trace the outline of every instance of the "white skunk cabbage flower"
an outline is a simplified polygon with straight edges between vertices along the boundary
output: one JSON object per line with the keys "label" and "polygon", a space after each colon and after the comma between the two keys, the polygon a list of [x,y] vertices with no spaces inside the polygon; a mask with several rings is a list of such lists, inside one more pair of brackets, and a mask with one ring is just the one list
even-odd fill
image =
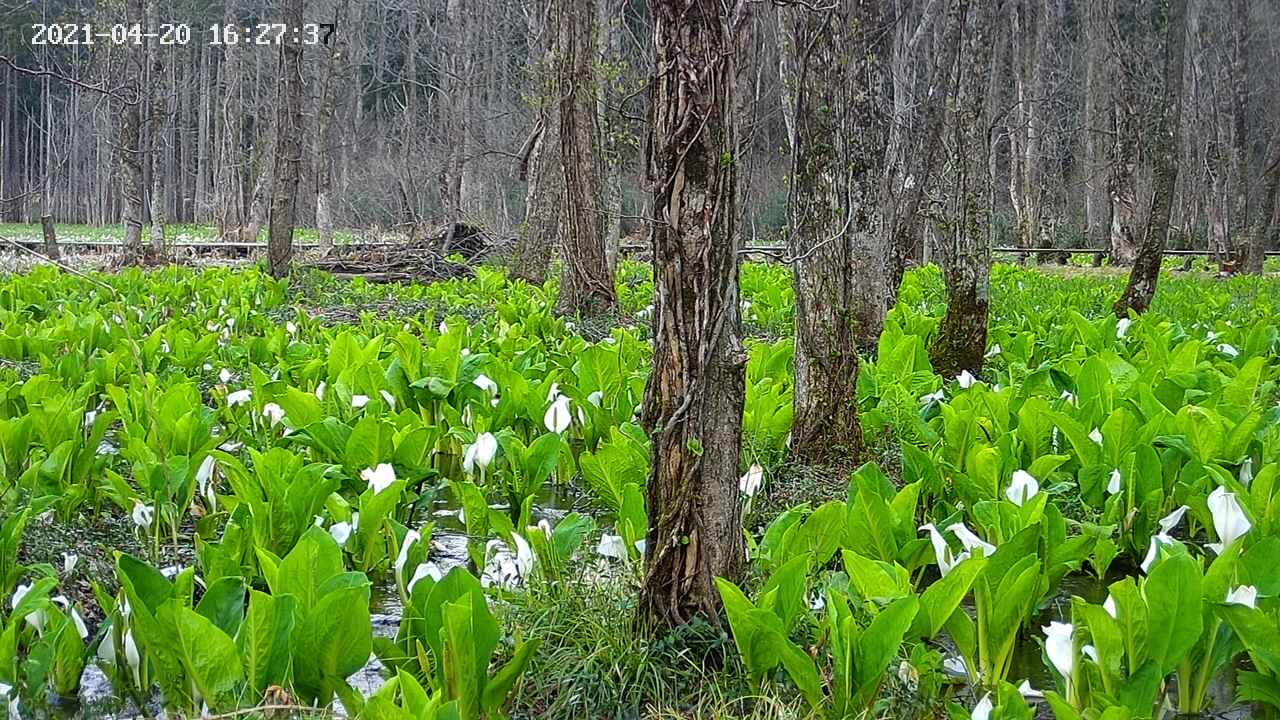
{"label": "white skunk cabbage flower", "polygon": [[1256,586],[1241,586],[1229,591],[1224,602],[1227,604],[1235,604],[1242,605],[1251,609],[1257,609],[1257,591]]}
{"label": "white skunk cabbage flower", "polygon": [[623,561],[626,557],[626,550],[625,543],[620,535],[603,534],[597,548],[597,553],[604,557]]}
{"label": "white skunk cabbage flower", "polygon": [[317,400],[323,401],[327,388],[327,384],[325,381],[321,381],[318,385],[314,392],[314,394]]}
{"label": "white skunk cabbage flower", "polygon": [[434,562],[426,562],[418,565],[413,575],[406,585],[406,592],[411,596],[414,588],[418,582],[428,577],[437,582],[443,579],[444,574],[441,568]]}
{"label": "white skunk cabbage flower", "polygon": [[1106,492],[1110,495],[1118,494],[1122,489],[1122,477],[1120,469],[1116,468],[1111,471],[1106,489]]}
{"label": "white skunk cabbage flower", "polygon": [[219,374],[219,378],[220,382],[224,384],[229,383],[233,379],[233,375],[229,369],[223,368]]}
{"label": "white skunk cabbage flower", "polygon": [[758,491],[762,485],[764,477],[763,472],[763,468],[758,464],[752,464],[744,475],[740,477],[740,490],[746,497],[753,497]]}
{"label": "white skunk cabbage flower", "polygon": [[[44,610],[38,610],[25,616],[25,621],[38,632],[37,633],[42,635],[47,616]],[[33,588],[33,584],[20,584],[15,589],[11,598],[10,604],[12,609],[16,610],[18,606],[25,597]]]}
{"label": "white skunk cabbage flower", "polygon": [[1100,430],[1096,427],[1091,430],[1088,436],[1090,440],[1094,442],[1099,445],[1103,445],[1103,436]]}
{"label": "white skunk cabbage flower", "polygon": [[471,382],[476,386],[496,396],[500,392],[497,383],[484,374],[480,374]]}
{"label": "white skunk cabbage flower", "polygon": [[967,370],[963,370],[956,378],[956,380],[962,389],[968,389],[974,385],[978,380]]}
{"label": "white skunk cabbage flower", "polygon": [[1117,322],[1116,331],[1116,335],[1117,339],[1123,339],[1126,335],[1132,324],[1132,319],[1125,317],[1127,318],[1122,318]]}
{"label": "white skunk cabbage flower", "polygon": [[989,359],[998,356],[1003,352],[1001,346],[997,343],[990,348],[984,355],[984,359]]}
{"label": "white skunk cabbage flower", "polygon": [[232,407],[249,402],[252,397],[252,391],[249,389],[242,389],[228,394],[227,399],[228,406]]}
{"label": "white skunk cabbage flower", "polygon": [[79,560],[78,555],[64,552],[63,555],[63,567],[64,575],[70,575],[75,569]]}
{"label": "white skunk cabbage flower", "polygon": [[1208,496],[1207,503],[1211,513],[1214,526],[1219,539],[1219,543],[1211,543],[1207,546],[1221,556],[1228,547],[1251,530],[1252,526],[1239,503],[1235,494],[1227,491],[1221,485]]}
{"label": "white skunk cabbage flower", "polygon": [[1239,357],[1240,352],[1233,346],[1226,343],[1222,343],[1217,346],[1216,349],[1223,354],[1231,358]]}
{"label": "white skunk cabbage flower", "polygon": [[1039,493],[1040,487],[1037,479],[1025,470],[1017,470],[1013,474],[1010,486],[1006,490],[1006,497],[1016,505],[1020,507],[1033,498]]}
{"label": "white skunk cabbage flower", "polygon": [[558,434],[564,433],[568,428],[571,422],[571,416],[569,407],[570,399],[566,396],[558,396],[544,414],[544,424],[548,431]]}
{"label": "white skunk cabbage flower", "polygon": [[942,402],[945,398],[944,390],[940,388],[936,392],[927,394],[920,396],[919,401],[922,406],[926,406],[934,402]]}
{"label": "white skunk cabbage flower", "polygon": [[344,546],[352,534],[358,532],[359,514],[354,512],[350,522],[341,522],[333,524],[329,529],[330,534],[340,546]]}
{"label": "white skunk cabbage flower", "polygon": [[351,404],[354,409],[360,409],[366,406],[370,399],[367,395],[358,394],[351,397]]}
{"label": "white skunk cabbage flower", "polygon": [[390,409],[395,409],[395,397],[389,392],[385,390],[379,390],[380,394],[385,403],[387,404]]}
{"label": "white skunk cabbage flower", "polygon": [[991,698],[990,693],[985,693],[975,706],[971,712],[971,720],[989,720],[993,710],[993,704]]}
{"label": "white skunk cabbage flower", "polygon": [[976,549],[981,548],[984,552],[985,557],[991,557],[997,550],[996,546],[983,540],[970,530],[962,523],[954,523],[946,528],[958,538],[967,552],[971,552]]}
{"label": "white skunk cabbage flower", "polygon": [[491,463],[499,447],[496,438],[492,433],[486,432],[477,436],[475,442],[465,448],[463,466],[466,473],[470,475],[478,468],[483,472]]}
{"label": "white skunk cabbage flower", "polygon": [[367,468],[361,472],[361,478],[367,482],[369,487],[375,495],[379,494],[393,484],[396,480],[396,476],[394,468],[390,463],[381,463],[375,468]]}
{"label": "white skunk cabbage flower", "polygon": [[263,417],[269,421],[271,426],[279,425],[285,418],[285,411],[281,406],[273,402],[269,402],[264,405],[262,412]]}
{"label": "white skunk cabbage flower", "polygon": [[155,508],[151,505],[147,505],[135,499],[133,509],[131,513],[131,519],[137,527],[145,529],[150,527],[154,519]]}
{"label": "white skunk cabbage flower", "polygon": [[601,407],[603,400],[603,392],[599,390],[593,392],[588,396],[587,401],[595,407]]}
{"label": "white skunk cabbage flower", "polygon": [[1104,610],[1114,619],[1118,619],[1118,609],[1113,595],[1109,593],[1102,606]]}
{"label": "white skunk cabbage flower", "polygon": [[421,541],[421,534],[414,530],[409,530],[406,535],[400,547],[394,566],[396,577],[403,582],[403,572],[408,560],[408,556],[411,548],[415,543]]}
{"label": "white skunk cabbage flower", "polygon": [[1053,665],[1063,677],[1067,686],[1069,695],[1072,675],[1075,663],[1074,642],[1074,627],[1071,623],[1053,622],[1042,628],[1046,637],[1044,645],[1046,654]]}

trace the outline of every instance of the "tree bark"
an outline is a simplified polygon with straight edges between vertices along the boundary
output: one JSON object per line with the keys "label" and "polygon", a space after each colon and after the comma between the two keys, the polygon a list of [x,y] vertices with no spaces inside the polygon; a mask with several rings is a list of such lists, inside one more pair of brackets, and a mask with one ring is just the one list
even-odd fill
{"label": "tree bark", "polygon": [[1010,198],[1016,222],[1015,238],[1020,248],[1037,246],[1041,231],[1043,177],[1041,144],[1044,131],[1044,118],[1045,54],[1052,0],[1015,0],[1011,4],[1014,50],[1013,64],[1017,103],[1010,115]]}
{"label": "tree bark", "polygon": [[1173,196],[1177,180],[1180,143],[1182,92],[1185,58],[1186,28],[1186,0],[1162,0],[1166,36],[1162,92],[1154,121],[1153,146],[1154,184],[1151,210],[1142,242],[1125,290],[1114,306],[1117,317],[1127,317],[1130,311],[1141,313],[1149,307],[1155,294],[1169,229]]}
{"label": "tree bark", "polygon": [[524,222],[511,261],[510,276],[539,286],[545,281],[554,247],[559,244],[563,190],[563,174],[560,168],[559,113],[555,101],[555,76],[553,72],[556,49],[552,12],[555,2],[551,0],[537,0],[537,7],[530,9],[529,34],[531,75],[534,79],[534,90],[531,94],[536,120],[527,156],[523,160],[522,171],[527,179],[526,201]]}
{"label": "tree bark", "polygon": [[1231,224],[1231,241],[1238,270],[1247,274],[1262,274],[1265,256],[1265,238],[1255,233],[1251,217],[1252,212],[1249,189],[1252,174],[1250,163],[1248,109],[1250,73],[1248,40],[1250,9],[1249,0],[1232,0],[1230,11],[1233,43],[1233,54],[1231,71],[1232,89],[1232,130],[1233,178]]}
{"label": "tree bark", "polygon": [[60,249],[59,249],[53,217],[47,214],[43,214],[40,219],[42,231],[44,254],[53,261],[57,261],[61,259]]}
{"label": "tree bark", "polygon": [[596,315],[616,311],[618,302],[613,275],[604,246],[601,172],[597,138],[597,101],[594,69],[597,53],[595,24],[596,18],[596,0],[557,0],[558,45],[556,67],[561,163],[564,183],[562,248],[564,260],[558,307],[563,315]]}
{"label": "tree bark", "polygon": [[738,483],[746,354],[740,339],[738,266],[740,239],[736,226],[737,131],[733,112],[737,37],[747,17],[747,0],[727,6],[716,0],[651,0],[657,66],[651,87],[649,180],[654,186],[651,238],[655,279],[654,356],[644,402],[643,421],[652,438],[652,462],[647,495],[649,525],[645,578],[639,601],[642,621],[652,627],[673,627],[701,616],[717,623],[721,602],[713,581],[717,576],[737,580],[745,562]]}
{"label": "tree bark", "polygon": [[1100,248],[1109,244],[1112,211],[1110,198],[1106,188],[1108,138],[1114,134],[1114,115],[1107,106],[1107,90],[1115,80],[1110,63],[1111,53],[1109,29],[1114,13],[1112,0],[1086,0],[1086,84],[1085,93],[1086,215],[1086,233],[1091,247]]}
{"label": "tree bark", "polygon": [[822,12],[801,6],[782,8],[785,45],[793,48],[784,78],[795,104],[784,112],[793,118],[793,162],[788,233],[796,300],[794,421],[790,456],[806,464],[856,461],[864,451],[857,402],[859,347],[874,349],[882,324],[888,290],[885,266],[889,253],[889,236],[879,224],[878,195],[889,128],[889,101],[885,64],[885,29],[878,3],[868,0],[839,0]]}
{"label": "tree bark", "polygon": [[1111,50],[1107,58],[1109,66],[1116,69],[1109,81],[1111,110],[1114,114],[1113,127],[1115,132],[1109,150],[1109,171],[1106,181],[1107,192],[1111,202],[1110,250],[1111,262],[1118,266],[1132,266],[1137,257],[1140,231],[1136,179],[1139,157],[1139,140],[1142,126],[1137,107],[1137,91],[1132,72],[1119,69],[1136,67],[1139,61],[1131,49],[1126,50],[1134,40],[1117,33],[1116,25],[1132,22],[1133,9],[1122,4],[1109,6],[1108,42]]}
{"label": "tree bark", "polygon": [[[280,47],[277,86],[275,133],[276,137],[273,169],[272,196],[268,235],[268,268],[273,277],[280,278],[287,274],[292,257],[297,191],[302,151],[303,128],[302,121],[302,63],[303,47],[300,43],[283,42]],[[303,0],[283,0],[282,5],[282,20],[294,27],[301,27],[303,22]]]}
{"label": "tree bark", "polygon": [[[333,140],[333,130],[337,104],[337,86],[348,80],[345,66],[346,34],[335,34],[331,41],[326,61],[320,94],[315,149],[316,177],[316,220],[319,245],[322,253],[326,253],[334,247],[334,233],[331,200],[335,166],[334,153],[338,151]],[[346,0],[341,1],[335,15],[334,24],[345,23],[347,4]]]}
{"label": "tree bark", "polygon": [[992,61],[994,14],[992,3],[980,2],[974,9],[958,66],[954,101],[947,104],[954,108],[952,123],[954,141],[950,144],[953,187],[943,219],[939,222],[941,263],[948,296],[948,306],[937,335],[929,350],[934,370],[945,377],[953,377],[966,370],[979,375],[984,365],[988,325],[991,249],[988,190],[994,179],[988,176],[991,144],[987,135],[992,123],[992,106],[986,97],[989,75],[994,72]]}
{"label": "tree bark", "polygon": [[[886,267],[889,291],[884,312],[895,304],[915,235],[919,230],[921,209],[941,154],[941,143],[946,112],[945,99],[950,93],[951,68],[955,62],[963,18],[958,0],[947,0],[944,4],[947,10],[937,52],[933,54],[925,97],[919,102],[921,115],[917,132],[905,140],[911,147],[899,147],[903,159],[893,172],[887,174],[881,195],[881,205],[887,217],[881,221],[890,236],[890,252]],[[891,140],[890,149],[895,149]]]}
{"label": "tree bark", "polygon": [[[136,264],[143,259],[142,227],[145,213],[144,202],[144,180],[141,136],[142,120],[144,48],[132,44],[126,51],[126,80],[131,90],[123,108],[119,136],[119,147],[122,181],[122,218],[123,230],[121,263],[126,264]],[[137,23],[145,28],[143,0],[129,0],[126,6],[126,24]]]}

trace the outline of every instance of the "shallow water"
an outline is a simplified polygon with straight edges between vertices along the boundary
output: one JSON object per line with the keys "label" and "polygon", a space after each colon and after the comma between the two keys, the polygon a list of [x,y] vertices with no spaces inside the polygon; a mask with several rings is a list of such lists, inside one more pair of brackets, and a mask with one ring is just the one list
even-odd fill
{"label": "shallow water", "polygon": [[[95,663],[90,663],[83,673],[78,701],[66,700],[53,704],[50,715],[67,720],[92,719],[132,720],[144,716],[133,704],[117,697],[107,677]],[[433,504],[431,521],[435,523],[429,559],[437,563],[444,572],[469,561],[464,525],[458,520],[456,507],[442,499]],[[403,608],[394,576],[378,578],[372,590],[370,607],[374,636],[393,638],[403,615]],[[548,483],[536,497],[533,515],[535,521],[545,519],[553,524],[569,512],[573,505],[573,495],[565,486]],[[366,695],[376,692],[386,682],[382,675],[383,665],[372,655],[365,667],[347,679],[352,688]],[[157,697],[149,710],[157,717],[163,717]],[[340,702],[335,701],[335,713],[344,714]]]}

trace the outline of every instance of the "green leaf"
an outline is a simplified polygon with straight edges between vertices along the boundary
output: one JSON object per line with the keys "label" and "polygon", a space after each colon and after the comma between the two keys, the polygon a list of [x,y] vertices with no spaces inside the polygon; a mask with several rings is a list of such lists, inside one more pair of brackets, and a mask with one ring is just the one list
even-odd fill
{"label": "green leaf", "polygon": [[1200,638],[1202,630],[1201,593],[1202,576],[1198,563],[1187,554],[1176,554],[1155,565],[1143,586],[1142,592],[1147,604],[1148,657],[1152,659],[1163,674],[1174,670]]}
{"label": "green leaf", "polygon": [[237,695],[236,691],[244,676],[239,654],[233,640],[210,620],[192,609],[177,605],[176,601],[170,601],[162,610],[162,615],[171,614],[175,633],[178,643],[177,650],[184,668],[206,703],[216,712],[234,707]]}

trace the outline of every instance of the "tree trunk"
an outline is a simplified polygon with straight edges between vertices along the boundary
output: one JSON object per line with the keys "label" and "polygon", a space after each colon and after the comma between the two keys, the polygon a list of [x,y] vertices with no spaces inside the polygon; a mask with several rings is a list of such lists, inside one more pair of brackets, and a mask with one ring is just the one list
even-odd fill
{"label": "tree trunk", "polygon": [[[275,133],[276,137],[273,168],[272,195],[268,234],[268,268],[273,277],[280,278],[287,275],[293,252],[293,238],[297,192],[302,151],[303,128],[302,121],[302,65],[303,47],[300,43],[285,42],[280,45],[277,86]],[[282,5],[282,20],[295,27],[301,27],[303,20],[303,0],[283,0]]]}
{"label": "tree trunk", "polygon": [[530,10],[529,31],[530,61],[534,87],[531,97],[537,118],[527,154],[523,161],[522,170],[527,179],[525,218],[511,261],[511,276],[539,286],[545,281],[554,247],[559,244],[563,190],[563,174],[560,168],[559,113],[556,105],[554,65],[556,48],[552,11],[555,3],[551,0],[539,0],[537,7]]}
{"label": "tree trunk", "polygon": [[1114,132],[1114,114],[1108,111],[1106,98],[1109,86],[1116,80],[1111,72],[1110,24],[1114,15],[1112,0],[1086,0],[1086,86],[1085,90],[1086,222],[1089,246],[1097,248],[1106,246],[1109,242],[1112,211],[1110,199],[1106,189],[1108,139]]}
{"label": "tree trunk", "polygon": [[649,175],[654,188],[651,235],[655,280],[654,354],[644,402],[643,421],[652,438],[652,463],[647,495],[649,525],[645,578],[640,597],[641,622],[661,628],[681,625],[699,616],[718,623],[721,603],[713,578],[738,579],[745,563],[738,484],[746,354],[740,339],[738,266],[740,239],[736,226],[737,134],[733,112],[738,27],[746,20],[747,0],[728,7],[717,0],[652,0],[656,61],[651,104]]}
{"label": "tree trunk", "polygon": [[992,65],[994,18],[991,3],[981,2],[975,7],[958,67],[952,123],[954,140],[950,145],[953,186],[945,216],[940,223],[942,269],[948,295],[948,308],[929,351],[934,370],[945,377],[953,377],[966,370],[974,374],[982,372],[987,341],[991,253],[988,189],[994,178],[988,177],[990,145],[987,135],[992,123],[992,104],[987,100],[989,75],[995,71]]}
{"label": "tree trunk", "polygon": [[903,141],[903,146],[895,148],[891,138],[889,148],[902,154],[901,164],[892,172],[887,174],[881,193],[881,205],[886,216],[881,225],[890,234],[890,253],[885,267],[889,289],[885,311],[895,303],[914,239],[919,230],[921,209],[942,149],[941,144],[949,85],[963,21],[958,0],[948,0],[943,4],[947,9],[938,49],[932,56],[925,96],[919,101],[921,117],[917,132]]}
{"label": "tree trunk", "polygon": [[[346,35],[335,34],[331,39],[325,66],[319,103],[315,153],[316,173],[316,220],[319,245],[322,253],[328,253],[334,246],[334,233],[331,200],[335,167],[334,152],[340,152],[333,141],[333,129],[337,103],[336,96],[339,83],[346,82],[348,78],[341,63],[345,62]],[[347,2],[343,0],[335,14],[334,22],[345,22],[347,14]]]}
{"label": "tree trunk", "polygon": [[[121,165],[123,207],[122,212],[123,235],[121,260],[123,264],[135,264],[141,261],[143,256],[142,226],[145,213],[141,134],[142,120],[144,48],[130,45],[126,51],[126,81],[130,89],[123,108],[119,136],[119,149]],[[142,0],[129,0],[126,7],[127,23],[145,26]]]}
{"label": "tree trunk", "polygon": [[564,225],[562,235],[564,267],[559,292],[558,311],[568,315],[597,315],[617,310],[617,296],[612,272],[604,246],[601,172],[596,134],[597,124],[597,101],[594,68],[597,54],[596,33],[596,0],[557,0],[558,44],[556,66],[560,148],[564,183],[563,214]]}
{"label": "tree trunk", "polygon": [[820,11],[801,6],[782,8],[784,44],[794,49],[784,79],[796,104],[785,112],[794,119],[794,139],[788,235],[796,299],[794,420],[790,455],[805,463],[827,463],[858,460],[864,450],[857,403],[858,347],[874,349],[881,328],[888,290],[885,269],[889,236],[879,224],[878,194],[889,125],[884,43],[885,30],[878,3],[867,0],[839,0],[828,10]]}
{"label": "tree trunk", "polygon": [[1178,174],[1178,155],[1181,146],[1180,135],[1183,75],[1185,60],[1186,26],[1186,0],[1165,0],[1164,13],[1166,38],[1162,93],[1154,120],[1153,144],[1154,184],[1151,210],[1142,242],[1125,290],[1114,306],[1116,315],[1123,318],[1131,312],[1142,313],[1150,306],[1155,293],[1169,229],[1172,202]]}
{"label": "tree trunk", "polygon": [[[1110,105],[1114,114],[1113,127],[1115,132],[1109,150],[1109,169],[1106,185],[1111,204],[1110,248],[1111,262],[1118,266],[1131,266],[1137,257],[1139,238],[1139,212],[1136,184],[1140,132],[1142,128],[1137,107],[1136,81],[1129,70],[1117,70],[1110,78]],[[1109,66],[1117,68],[1134,68],[1138,61],[1131,49],[1126,50],[1134,39],[1115,32],[1115,24],[1126,24],[1132,20],[1133,8],[1114,4],[1109,7],[1111,26],[1107,34],[1111,51],[1108,56]]]}
{"label": "tree trunk", "polygon": [[1231,241],[1238,270],[1248,274],[1262,274],[1265,255],[1265,238],[1253,232],[1249,187],[1251,181],[1248,112],[1250,74],[1248,44],[1249,0],[1231,0],[1231,22],[1233,42],[1233,58],[1231,70],[1232,88],[1232,123],[1233,183],[1231,223]]}
{"label": "tree trunk", "polygon": [[40,217],[43,240],[44,254],[50,259],[56,262],[61,259],[60,249],[58,245],[55,227],[52,216],[44,214]]}
{"label": "tree trunk", "polygon": [[1035,247],[1041,235],[1043,204],[1043,176],[1042,145],[1045,128],[1045,76],[1048,65],[1046,46],[1052,14],[1053,0],[1015,0],[1012,4],[1014,55],[1013,62],[1017,103],[1010,115],[1010,198],[1014,213],[1016,226],[1015,235],[1018,247]]}

